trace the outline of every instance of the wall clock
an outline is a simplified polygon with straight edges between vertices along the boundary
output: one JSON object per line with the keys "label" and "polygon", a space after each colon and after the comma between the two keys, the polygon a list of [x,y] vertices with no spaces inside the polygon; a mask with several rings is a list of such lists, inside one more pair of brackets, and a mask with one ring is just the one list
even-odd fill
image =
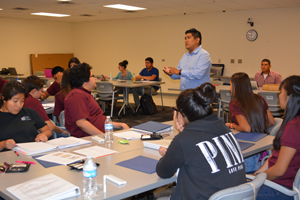
{"label": "wall clock", "polygon": [[257,31],[256,31],[253,29],[249,30],[246,34],[246,38],[250,41],[255,41],[257,39],[258,35]]}

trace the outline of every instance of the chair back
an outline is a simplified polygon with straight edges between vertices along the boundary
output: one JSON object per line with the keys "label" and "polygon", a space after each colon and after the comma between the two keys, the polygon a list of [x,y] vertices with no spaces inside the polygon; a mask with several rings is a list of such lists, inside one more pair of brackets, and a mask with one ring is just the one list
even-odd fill
{"label": "chair back", "polygon": [[60,116],[60,125],[61,127],[65,127],[65,116],[64,111],[65,110],[61,111]]}
{"label": "chair back", "polygon": [[296,194],[294,197],[295,200],[297,199],[299,200],[300,198],[300,191],[299,193],[300,189],[300,168],[299,168],[297,173],[295,177],[295,179],[293,183],[293,190],[297,192],[297,196]]}
{"label": "chair back", "polygon": [[219,93],[220,95],[220,99],[225,106],[229,106],[229,104],[231,100],[232,96],[231,98],[231,94],[230,90],[220,90]]}
{"label": "chair back", "polygon": [[113,84],[109,82],[106,82],[102,81],[100,82],[96,82],[97,88],[96,86],[96,90],[99,95],[104,97],[105,96],[111,96],[114,92]]}
{"label": "chair back", "polygon": [[269,109],[273,116],[282,116],[284,113],[285,112],[281,109],[279,99],[279,93],[277,92],[258,92],[258,95],[262,96],[266,101],[269,107]]}
{"label": "chair back", "polygon": [[258,192],[265,181],[267,176],[266,173],[259,173],[254,179],[253,181],[233,187],[225,189],[222,190],[217,192],[210,197],[209,200],[230,200],[234,199],[245,200],[255,200],[258,193]]}

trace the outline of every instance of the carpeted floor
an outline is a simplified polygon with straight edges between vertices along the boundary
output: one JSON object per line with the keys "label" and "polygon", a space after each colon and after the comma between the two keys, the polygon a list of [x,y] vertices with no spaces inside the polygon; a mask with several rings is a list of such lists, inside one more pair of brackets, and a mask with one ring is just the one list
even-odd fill
{"label": "carpeted floor", "polygon": [[[133,115],[133,110],[132,112],[131,108],[126,108],[126,114],[120,119],[118,119],[118,113],[123,103],[119,102],[118,102],[114,111],[112,120],[115,122],[121,122],[125,123],[130,127],[143,123],[150,121],[163,122],[173,120],[173,111],[171,107],[168,107],[164,106],[164,110],[163,111],[162,106],[157,106],[157,113],[153,115],[144,115],[143,116],[141,108],[138,112],[136,116]],[[106,106],[105,113],[105,115],[110,115],[110,111],[111,111],[109,106]],[[134,103],[130,105],[134,108]]]}

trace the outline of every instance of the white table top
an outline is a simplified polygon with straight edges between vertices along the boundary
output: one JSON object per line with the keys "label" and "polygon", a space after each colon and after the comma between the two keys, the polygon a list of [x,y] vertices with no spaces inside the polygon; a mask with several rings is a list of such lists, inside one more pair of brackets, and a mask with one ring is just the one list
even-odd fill
{"label": "white table top", "polygon": [[[113,85],[117,87],[130,88],[134,88],[147,86],[151,86],[156,85],[165,84],[165,82],[153,81],[137,81],[134,83],[133,81],[129,80],[113,80],[111,81],[103,81],[104,82],[109,82],[113,84]],[[101,81],[97,81],[97,82],[101,82]]]}
{"label": "white table top", "polygon": [[[75,150],[96,145],[109,148],[118,151],[118,153],[111,155],[95,159],[95,161],[101,165],[97,169],[98,174],[97,178],[99,183],[103,184],[103,175],[111,174],[122,179],[127,181],[127,185],[119,186],[107,181],[107,191],[105,195],[101,188],[97,193],[97,199],[119,199],[129,197],[139,193],[147,191],[176,181],[176,176],[168,179],[162,179],[158,177],[156,173],[150,174],[145,173],[133,170],[116,165],[115,164],[121,161],[127,160],[140,155],[156,159],[160,159],[159,152],[156,150],[144,148],[141,140],[133,140],[128,143],[130,144],[120,144],[117,142],[119,138],[115,137],[114,143],[110,145],[106,144],[102,144],[92,140],[90,136],[83,139],[91,140],[93,144],[88,144],[66,149],[63,150],[67,152],[72,152]],[[38,163],[31,165],[31,166],[28,172],[22,173],[1,173],[0,178],[1,182],[0,187],[0,196],[2,195],[6,199],[16,199],[15,197],[6,191],[6,188],[46,174],[52,173],[80,187],[82,193],[83,179],[82,171],[71,170],[66,166],[60,166],[45,168]],[[267,136],[251,147],[243,152],[244,157],[246,157],[272,147],[273,136]],[[10,151],[0,153],[0,162],[4,162],[13,163],[17,160],[36,161],[29,156],[20,155],[19,157],[11,151]],[[165,139],[172,139],[177,133],[176,129],[170,132],[166,132],[170,135]],[[83,195],[70,199],[82,199]],[[167,124],[173,124],[172,120],[167,122]]]}

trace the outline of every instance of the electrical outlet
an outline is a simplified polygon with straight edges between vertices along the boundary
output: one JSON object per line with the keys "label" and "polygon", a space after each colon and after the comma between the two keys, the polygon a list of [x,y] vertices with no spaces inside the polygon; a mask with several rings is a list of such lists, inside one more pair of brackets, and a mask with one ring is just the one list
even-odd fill
{"label": "electrical outlet", "polygon": [[221,59],[218,59],[218,63],[221,63]]}
{"label": "electrical outlet", "polygon": [[232,59],[231,58],[230,63],[235,63],[235,61],[236,60]]}
{"label": "electrical outlet", "polygon": [[165,62],[165,59],[162,59],[162,62]]}
{"label": "electrical outlet", "polygon": [[242,59],[238,59],[238,63],[241,64],[242,64]]}

